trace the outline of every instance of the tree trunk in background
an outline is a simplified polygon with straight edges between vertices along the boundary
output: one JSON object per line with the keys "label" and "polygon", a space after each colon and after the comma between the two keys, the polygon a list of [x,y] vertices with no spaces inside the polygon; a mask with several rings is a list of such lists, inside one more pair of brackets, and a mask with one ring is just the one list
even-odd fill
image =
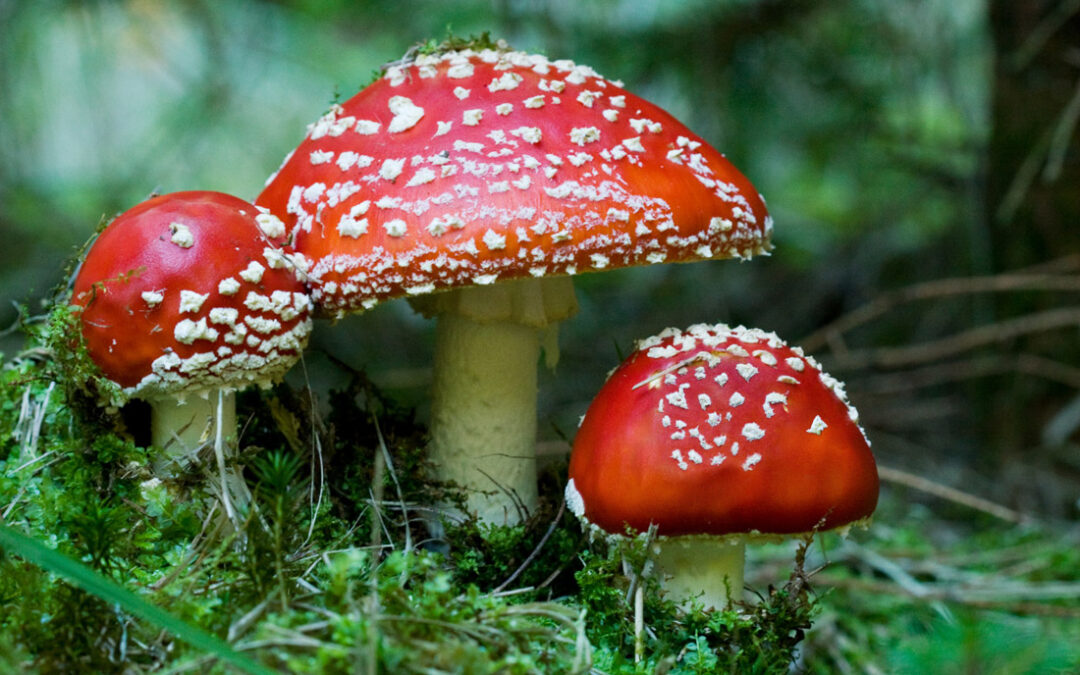
{"label": "tree trunk in background", "polygon": [[[1080,3],[1069,0],[989,0],[989,21],[995,54],[991,134],[987,153],[986,198],[994,271],[1003,272],[1043,264],[1061,257],[1080,253],[1080,142],[1076,123],[1080,115]],[[1058,485],[1069,471],[1067,457],[1074,454],[1080,417],[1067,411],[1076,409],[1076,390],[1021,374],[1012,381],[1003,380],[1000,387],[973,393],[994,452],[987,456],[1000,461],[1012,476],[1014,505],[1024,510],[1044,509],[1052,513],[1063,506],[1050,493],[1038,494],[1022,484]],[[1001,346],[1005,352],[1053,355],[1054,360],[1075,366],[1080,360],[1080,342],[1075,331],[1058,330]],[[998,318],[1021,316],[1060,305],[1062,298],[1044,294],[1012,294],[996,298]],[[1046,431],[1057,416],[1056,426],[1072,425],[1068,438],[1049,439]]]}

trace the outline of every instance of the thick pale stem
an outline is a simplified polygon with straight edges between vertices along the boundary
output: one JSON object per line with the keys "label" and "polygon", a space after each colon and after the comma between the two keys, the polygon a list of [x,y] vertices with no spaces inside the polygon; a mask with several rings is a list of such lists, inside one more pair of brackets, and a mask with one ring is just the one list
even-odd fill
{"label": "thick pale stem", "polygon": [[235,395],[231,392],[221,395],[221,407],[219,412],[219,397],[217,392],[212,392],[210,396],[190,395],[181,404],[175,397],[162,397],[151,401],[151,438],[153,445],[162,451],[159,469],[174,460],[183,463],[189,461],[200,447],[207,443],[214,443],[218,433],[217,422],[220,413],[222,438],[226,441],[235,439],[236,431]]}
{"label": "thick pale stem", "polygon": [[467,491],[467,508],[485,522],[500,524],[515,524],[537,507],[535,447],[536,424],[537,368],[540,345],[538,328],[513,323],[499,322],[482,323],[456,314],[443,314],[438,318],[432,395],[431,456],[438,478],[452,481]]}
{"label": "thick pale stem", "polygon": [[661,586],[672,600],[687,608],[695,601],[700,602],[704,608],[723,609],[733,600],[742,600],[745,541],[743,537],[729,536],[722,538],[696,536],[661,538],[653,544],[655,570],[659,577]]}
{"label": "thick pale stem", "polygon": [[571,279],[567,277],[521,279],[494,285],[475,286],[410,299],[415,309],[437,319],[431,426],[431,458],[438,478],[455,482],[469,493],[467,507],[486,523],[515,524],[535,510],[537,502],[535,446],[536,423],[537,361],[542,346],[549,366],[557,360],[557,323],[575,314],[577,306]]}

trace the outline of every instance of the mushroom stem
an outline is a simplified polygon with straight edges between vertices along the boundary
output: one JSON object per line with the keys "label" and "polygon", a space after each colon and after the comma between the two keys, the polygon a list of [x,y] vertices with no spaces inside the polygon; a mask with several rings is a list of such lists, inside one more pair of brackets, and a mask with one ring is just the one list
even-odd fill
{"label": "mushroom stem", "polygon": [[729,535],[724,537],[694,536],[669,537],[657,539],[653,544],[654,564],[661,586],[672,600],[687,609],[693,602],[700,602],[705,609],[724,609],[733,601],[738,601],[742,599],[745,550],[745,536]]}
{"label": "mushroom stem", "polygon": [[537,370],[540,351],[544,350],[547,363],[552,367],[557,359],[557,323],[573,315],[578,308],[571,278],[566,277],[519,279],[496,285],[468,287],[411,299],[414,309],[437,320],[432,395],[431,456],[436,478],[455,482],[467,492],[467,509],[485,523],[514,524],[526,518],[537,506],[535,443],[536,427]]}
{"label": "mushroom stem", "polygon": [[219,396],[217,391],[208,396],[196,395],[187,396],[182,402],[174,396],[164,396],[151,400],[151,438],[153,445],[162,451],[162,456],[155,464],[155,470],[159,473],[170,473],[165,467],[172,461],[187,462],[203,444],[213,442],[218,432],[217,428],[220,419],[220,431],[226,441],[236,436],[235,393],[226,391]]}
{"label": "mushroom stem", "polygon": [[538,328],[507,322],[480,322],[455,314],[441,314],[437,323],[432,398],[430,451],[437,478],[454,482],[467,492],[467,509],[484,522],[515,525],[537,507],[535,443],[536,427],[537,365],[540,349]]}

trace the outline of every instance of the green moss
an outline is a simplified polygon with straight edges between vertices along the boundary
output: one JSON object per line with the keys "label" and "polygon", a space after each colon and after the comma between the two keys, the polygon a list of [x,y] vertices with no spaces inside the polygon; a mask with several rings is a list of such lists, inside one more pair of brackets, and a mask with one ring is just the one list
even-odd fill
{"label": "green moss", "polygon": [[440,55],[448,52],[470,50],[476,51],[489,50],[499,50],[503,51],[511,49],[506,42],[492,38],[489,31],[485,31],[478,35],[472,35],[468,37],[456,36],[449,29],[445,38],[441,40],[430,39],[417,45],[413,48],[417,54],[434,55]]}
{"label": "green moss", "polygon": [[64,296],[62,301],[53,306],[45,322],[36,328],[35,341],[41,344],[47,358],[41,375],[63,386],[66,401],[76,420],[80,423],[96,427],[116,427],[118,423],[114,415],[116,407],[127,399],[119,386],[104,376],[89,355],[81,329],[81,308],[69,304]]}
{"label": "green moss", "polygon": [[[447,528],[448,557],[458,579],[489,590],[501,587],[535,589],[543,595],[561,595],[574,590],[572,585],[573,573],[579,566],[578,555],[585,544],[585,538],[576,519],[551,500],[542,499],[538,509],[525,523],[511,527],[491,525],[472,520]],[[561,494],[561,490],[548,490],[545,494]]]}
{"label": "green moss", "polygon": [[[309,394],[284,387],[241,393],[237,403],[246,431],[228,469],[244,482],[251,498],[238,504],[238,522],[226,521],[212,494],[219,475],[196,464],[187,473],[164,481],[151,474],[147,451],[124,426],[124,415],[98,410],[94,370],[80,351],[76,313],[64,306],[35,328],[27,355],[6,363],[0,374],[0,429],[6,431],[0,453],[0,503],[5,519],[48,545],[142,594],[180,619],[237,642],[268,665],[306,672],[351,672],[357,663],[371,663],[382,672],[584,672],[594,653],[615,672],[632,672],[633,644],[632,621],[624,596],[623,556],[642,567],[644,550],[608,554],[595,551],[558,501],[545,501],[529,521],[515,527],[482,526],[473,521],[447,528],[444,539],[433,541],[417,505],[461,502],[454,487],[427,479],[426,433],[411,411],[388,399],[358,371],[344,389],[331,393],[329,415],[318,417]],[[167,665],[219,672],[204,657],[164,633],[8,554],[0,562],[0,658],[29,660],[31,669],[143,673]],[[680,614],[649,585],[648,619],[662,637],[648,643],[650,664],[679,653],[675,668],[713,668],[724,648],[716,637],[733,627]],[[544,476],[544,494],[560,494],[563,466]]]}
{"label": "green moss", "polygon": [[448,52],[468,50],[481,51],[486,49],[504,51],[512,49],[505,41],[492,38],[489,32],[485,31],[478,35],[472,35],[465,37],[455,35],[448,29],[446,37],[442,39],[432,38],[417,43],[410,47],[400,59],[386,63],[377,71],[373,73],[371,78],[365,86],[369,85],[383,76],[389,68],[396,66],[404,66],[411,65],[419,55],[440,55]]}

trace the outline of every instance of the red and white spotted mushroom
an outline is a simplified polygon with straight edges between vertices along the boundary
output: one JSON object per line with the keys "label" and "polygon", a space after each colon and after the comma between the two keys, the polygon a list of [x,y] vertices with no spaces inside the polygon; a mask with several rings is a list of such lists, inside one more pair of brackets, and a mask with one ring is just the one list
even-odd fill
{"label": "red and white spotted mushroom", "polygon": [[663,587],[680,602],[697,598],[707,607],[726,607],[729,587],[733,598],[741,598],[745,541],[750,538],[822,531],[869,519],[876,505],[879,485],[875,462],[855,411],[845,396],[843,385],[822,371],[814,359],[763,330],[717,325],[695,325],[684,331],[669,329],[641,342],[634,353],[612,373],[586,412],[573,445],[566,496],[569,508],[591,526],[616,536],[657,526],[656,563]]}
{"label": "red and white spotted mushroom", "polygon": [[386,299],[409,296],[420,311],[438,317],[431,426],[433,459],[442,477],[475,492],[469,504],[485,521],[516,521],[515,501],[529,511],[535,504],[536,366],[542,343],[552,363],[556,347],[555,326],[577,310],[570,276],[635,265],[727,258],[745,259],[768,251],[772,223],[758,191],[721,154],[663,110],[582,65],[506,49],[464,50],[419,55],[389,67],[381,78],[313,124],[307,136],[271,179],[256,202],[280,216],[293,231],[296,248],[309,260],[313,301],[323,311],[335,315],[367,309]]}
{"label": "red and white spotted mushroom", "polygon": [[218,192],[190,191],[156,196],[119,215],[99,234],[82,263],[74,283],[72,304],[80,307],[81,330],[88,353],[105,378],[117,385],[114,404],[135,398],[150,402],[152,443],[174,458],[188,455],[215,434],[236,435],[234,392],[251,384],[267,385],[279,378],[297,361],[311,331],[310,299],[298,277],[290,255],[271,242],[285,233],[278,218],[239,198]]}

